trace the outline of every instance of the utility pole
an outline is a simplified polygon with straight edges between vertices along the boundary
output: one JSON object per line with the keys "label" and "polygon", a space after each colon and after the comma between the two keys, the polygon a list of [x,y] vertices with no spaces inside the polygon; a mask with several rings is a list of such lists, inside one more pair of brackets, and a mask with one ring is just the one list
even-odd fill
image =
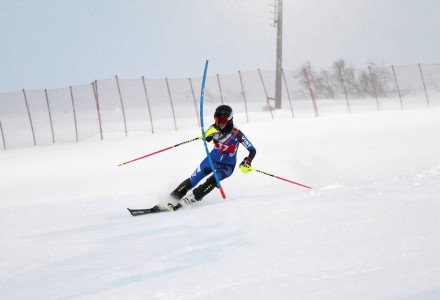
{"label": "utility pole", "polygon": [[274,25],[277,29],[277,36],[276,59],[276,72],[275,93],[275,109],[281,109],[282,85],[282,0],[274,0],[275,15],[274,18]]}

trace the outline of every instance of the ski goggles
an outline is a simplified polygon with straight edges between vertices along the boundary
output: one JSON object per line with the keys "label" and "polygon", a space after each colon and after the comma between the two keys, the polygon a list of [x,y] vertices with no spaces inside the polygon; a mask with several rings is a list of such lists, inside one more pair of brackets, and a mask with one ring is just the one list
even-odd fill
{"label": "ski goggles", "polygon": [[231,117],[230,118],[226,117],[214,117],[216,125],[217,124],[226,125],[229,121]]}

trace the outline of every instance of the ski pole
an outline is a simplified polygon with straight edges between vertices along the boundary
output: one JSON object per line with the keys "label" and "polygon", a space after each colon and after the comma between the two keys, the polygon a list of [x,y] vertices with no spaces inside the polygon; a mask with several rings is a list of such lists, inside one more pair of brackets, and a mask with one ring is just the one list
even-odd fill
{"label": "ski pole", "polygon": [[250,167],[249,170],[252,171],[256,171],[265,175],[266,175],[282,180],[298,185],[306,188],[311,189],[311,187],[295,182],[281,177],[270,174],[254,168],[252,167]]}
{"label": "ski pole", "polygon": [[[119,164],[118,166],[122,166],[135,161],[151,156],[170,149],[189,143],[203,138],[204,137],[200,136],[193,139],[186,141],[180,143],[163,149],[157,151],[138,158]],[[208,136],[218,131],[214,128],[211,128],[206,131],[205,136]]]}

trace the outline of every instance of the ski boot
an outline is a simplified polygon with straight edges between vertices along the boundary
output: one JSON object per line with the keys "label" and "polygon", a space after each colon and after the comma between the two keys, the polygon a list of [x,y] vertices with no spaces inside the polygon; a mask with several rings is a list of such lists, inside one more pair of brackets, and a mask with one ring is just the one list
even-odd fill
{"label": "ski boot", "polygon": [[183,198],[177,205],[173,205],[172,203],[168,203],[168,206],[171,211],[175,211],[183,207],[185,207],[190,205],[193,203],[197,202],[197,200],[195,198],[193,193],[190,193],[190,194]]}

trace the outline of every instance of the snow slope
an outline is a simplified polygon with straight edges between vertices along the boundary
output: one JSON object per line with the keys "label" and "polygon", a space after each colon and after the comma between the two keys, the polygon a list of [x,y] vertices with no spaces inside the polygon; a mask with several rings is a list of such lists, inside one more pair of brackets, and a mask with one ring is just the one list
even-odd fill
{"label": "snow slope", "polygon": [[[205,155],[201,142],[197,141],[122,167],[116,167],[120,163],[201,135],[198,128],[165,132],[153,135],[144,133],[129,134],[128,138],[116,135],[103,141],[92,140],[75,144],[8,150],[0,153],[1,200],[0,205],[0,299],[440,299],[440,109],[419,109],[308,118],[284,119],[238,124],[258,150],[253,166],[264,171],[311,186],[310,190],[254,172],[245,175],[237,169],[232,177],[222,183],[228,198],[225,202],[216,190],[189,209],[132,218],[124,208],[145,208],[168,199],[168,193],[194,170]],[[241,147],[239,160],[247,154]]]}

